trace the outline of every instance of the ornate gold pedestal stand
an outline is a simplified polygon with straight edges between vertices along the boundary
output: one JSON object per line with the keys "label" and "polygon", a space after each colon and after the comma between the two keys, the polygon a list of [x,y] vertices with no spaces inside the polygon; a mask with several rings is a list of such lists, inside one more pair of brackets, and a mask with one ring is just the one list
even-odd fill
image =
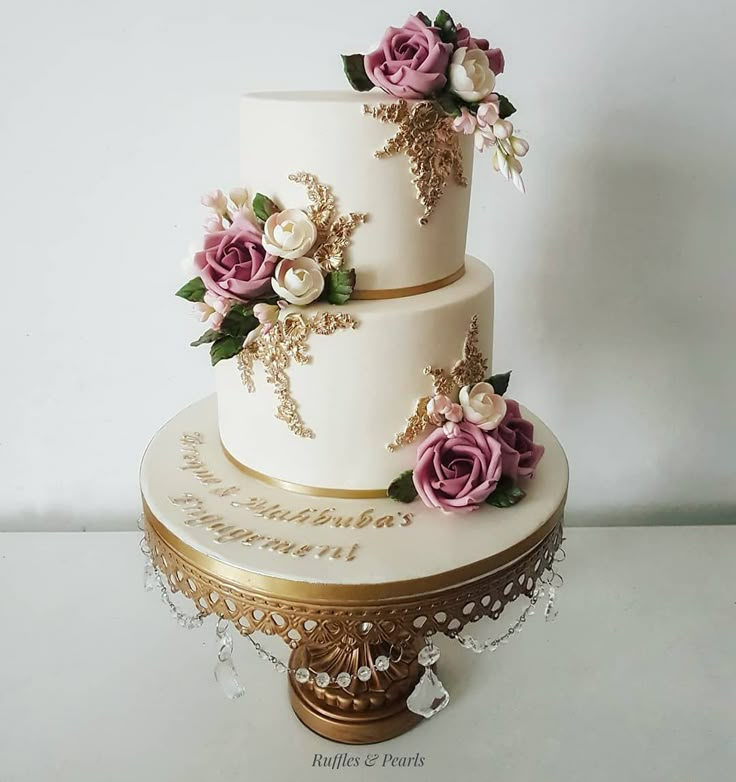
{"label": "ornate gold pedestal stand", "polygon": [[[457,634],[463,627],[484,617],[498,618],[506,605],[523,595],[531,596],[540,577],[549,569],[562,539],[563,502],[555,513],[532,534],[504,551],[459,569],[420,579],[369,586],[307,583],[260,576],[226,563],[187,545],[156,519],[145,503],[146,534],[155,566],[164,574],[171,589],[185,594],[204,613],[213,613],[233,623],[244,636],[256,632],[280,636],[292,649],[289,678],[290,701],[296,714],[307,727],[328,739],[351,744],[367,744],[387,740],[412,728],[423,719],[407,709],[406,700],[423,672],[417,661],[417,651],[427,633]],[[350,685],[318,687],[313,675],[307,683],[298,683],[294,672],[301,667],[335,677],[340,671],[352,674]],[[370,667],[370,677],[365,682],[356,677],[359,667]],[[387,656],[389,663],[386,670],[376,670],[376,659]]]}

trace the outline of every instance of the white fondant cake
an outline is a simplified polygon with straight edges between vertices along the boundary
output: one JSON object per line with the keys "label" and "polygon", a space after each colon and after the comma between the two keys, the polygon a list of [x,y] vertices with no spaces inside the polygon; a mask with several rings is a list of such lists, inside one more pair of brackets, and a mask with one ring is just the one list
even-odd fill
{"label": "white fondant cake", "polygon": [[[501,113],[514,112],[510,101],[495,93],[484,51],[477,42],[467,66],[481,69],[486,99],[461,105],[447,99],[333,92],[252,93],[241,100],[241,189],[208,193],[202,202],[211,209],[202,248],[192,257],[195,276],[177,294],[191,301],[208,328],[193,345],[208,344],[216,375],[219,447],[232,466],[253,478],[296,494],[357,500],[391,497],[400,503],[422,502],[436,511],[463,512],[481,509],[483,503],[506,509],[525,498],[519,483],[532,477],[544,451],[515,401],[504,398],[510,375],[492,373],[494,286],[492,271],[465,251],[474,147],[494,146],[494,165],[523,190],[518,159],[528,147]],[[497,51],[488,50],[488,63],[504,64]],[[425,35],[424,22],[414,20],[412,30]]]}
{"label": "white fondant cake", "polygon": [[340,309],[355,317],[358,325],[352,330],[344,330],[326,337],[315,335],[309,339],[310,363],[289,368],[291,391],[305,422],[316,433],[313,438],[298,437],[273,415],[278,403],[260,365],[254,367],[255,392],[250,394],[242,382],[237,362],[223,360],[216,367],[221,442],[236,460],[254,470],[280,480],[322,488],[384,491],[396,475],[413,466],[415,447],[406,447],[390,453],[385,447],[404,426],[417,399],[431,392],[432,383],[423,370],[428,366],[450,368],[459,358],[471,318],[478,315],[480,349],[490,361],[492,350],[493,320],[493,277],[489,269],[474,257],[466,258],[466,274],[452,285],[425,294],[380,301],[351,301]]}
{"label": "white fondant cake", "polygon": [[366,116],[360,111],[363,104],[384,104],[394,102],[383,93],[359,94],[347,91],[329,92],[255,93],[244,96],[241,102],[241,178],[243,182],[257,182],[260,189],[283,204],[298,204],[304,201],[303,188],[289,180],[289,175],[299,171],[313,172],[337,194],[338,207],[368,213],[369,219],[352,238],[349,263],[358,271],[357,291],[410,288],[445,278],[462,267],[465,252],[473,155],[472,139],[464,136],[460,141],[467,188],[449,183],[431,218],[425,226],[418,223],[423,210],[416,200],[406,160],[402,154],[378,160],[373,155],[396,133],[396,127]]}

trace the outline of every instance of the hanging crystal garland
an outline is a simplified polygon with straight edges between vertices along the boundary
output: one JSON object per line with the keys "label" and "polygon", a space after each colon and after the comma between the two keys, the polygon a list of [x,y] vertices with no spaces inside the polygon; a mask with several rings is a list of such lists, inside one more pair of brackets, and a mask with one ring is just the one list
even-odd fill
{"label": "hanging crystal garland", "polygon": [[[557,595],[557,590],[563,585],[564,581],[561,575],[552,567],[549,572],[544,574],[540,580],[547,585],[547,591],[548,599],[545,608],[545,621],[554,621],[560,611],[555,607]],[[554,555],[553,562],[558,563],[564,562],[566,557],[566,552],[560,547]]]}
{"label": "hanging crystal garland", "polygon": [[218,617],[215,630],[218,644],[217,661],[214,671],[214,676],[227,698],[231,700],[236,700],[244,695],[245,689],[242,685],[232,660],[233,640],[228,629],[228,621]]}
{"label": "hanging crystal garland", "polygon": [[144,591],[151,591],[158,586],[162,602],[167,605],[169,612],[177,621],[180,626],[186,629],[193,629],[201,627],[207,614],[201,611],[196,614],[189,614],[179,609],[171,598],[164,578],[160,571],[153,566],[151,559],[151,552],[145,537],[140,541],[140,551],[148,558],[144,568]]}
{"label": "hanging crystal garland", "polygon": [[[446,633],[464,647],[476,653],[492,652],[521,632],[528,618],[534,614],[537,602],[547,596],[544,612],[546,621],[552,621],[559,615],[556,606],[557,592],[564,582],[554,565],[565,560],[565,552],[561,547],[554,555],[552,566],[538,579],[538,584],[529,596],[529,602],[514,623],[500,636],[480,641],[469,635],[456,632]],[[289,673],[300,685],[312,681],[320,688],[335,687],[347,690],[354,680],[369,681],[374,672],[385,672],[390,666],[391,658],[385,655],[377,656],[372,664],[359,667],[355,673],[344,671],[333,677],[326,672],[320,672],[304,667],[294,669],[267,650],[248,633],[246,638],[256,650],[258,657],[272,664],[278,673]],[[425,669],[417,685],[406,701],[408,710],[429,719],[447,706],[451,698],[433,669],[440,657],[440,649],[433,643],[431,631],[425,637],[425,644],[417,656],[417,662]],[[217,657],[214,676],[227,698],[235,700],[243,696],[245,691],[232,660],[233,639],[229,631],[229,622],[218,616],[215,629],[217,644]],[[189,629],[201,627],[207,614],[201,611],[193,615],[186,614],[173,603],[165,578],[153,564],[151,551],[145,536],[140,543],[140,550],[146,558],[143,575],[144,589],[151,592],[157,586],[163,601],[180,626]],[[143,515],[138,522],[139,529],[143,530]],[[403,653],[399,647],[399,660]]]}
{"label": "hanging crystal garland", "polygon": [[[464,647],[478,654],[488,651],[496,651],[500,645],[508,643],[513,636],[521,633],[528,618],[535,613],[535,606],[546,594],[547,598],[544,613],[546,622],[554,620],[559,612],[555,607],[556,592],[563,583],[562,576],[552,567],[539,578],[539,584],[529,597],[529,603],[514,623],[500,636],[480,641],[470,635],[459,633],[450,634]],[[439,660],[440,651],[432,641],[432,633],[425,635],[425,645],[418,655],[418,661],[425,669],[420,681],[407,699],[407,706],[411,711],[429,719],[449,704],[449,694],[431,667]],[[565,558],[565,553],[561,548],[552,562],[562,562]]]}
{"label": "hanging crystal garland", "polygon": [[[385,655],[377,656],[372,666],[360,666],[354,675],[346,671],[340,672],[333,678],[327,673],[305,668],[294,669],[267,650],[249,634],[245,636],[256,650],[259,658],[271,663],[278,673],[290,673],[300,685],[312,681],[321,688],[336,687],[347,689],[355,679],[364,682],[369,681],[374,672],[383,672],[389,669],[391,660]],[[229,622],[222,617],[218,617],[215,630],[218,646],[214,676],[226,696],[233,701],[243,696],[245,691],[232,660],[233,640],[229,630]],[[140,549],[146,560],[144,567],[144,590],[150,591],[159,586],[162,601],[167,605],[172,616],[177,619],[179,625],[187,629],[201,627],[207,614],[202,612],[192,615],[188,615],[177,608],[170,596],[166,582],[160,571],[153,565],[150,547],[145,537],[140,540]],[[143,516],[138,521],[139,529],[143,529]]]}

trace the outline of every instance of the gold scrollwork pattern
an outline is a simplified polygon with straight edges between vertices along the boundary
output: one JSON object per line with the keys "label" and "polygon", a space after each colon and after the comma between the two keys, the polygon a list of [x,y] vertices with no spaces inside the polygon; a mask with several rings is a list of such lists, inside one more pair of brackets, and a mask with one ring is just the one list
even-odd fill
{"label": "gold scrollwork pattern", "polygon": [[388,644],[394,647],[408,646],[417,637],[429,632],[450,635],[460,632],[466,625],[487,617],[496,620],[507,605],[523,595],[530,596],[538,580],[552,565],[554,555],[562,541],[562,520],[532,549],[511,565],[469,583],[421,596],[387,599],[379,603],[348,604],[327,606],[316,602],[291,600],[287,601],[216,578],[184,558],[147,523],[146,534],[154,564],[165,577],[171,590],[185,595],[205,614],[213,613],[230,621],[244,636],[256,632],[279,637],[294,650],[302,645],[340,648],[346,653],[369,644]]}
{"label": "gold scrollwork pattern", "polygon": [[463,160],[458,133],[452,128],[452,121],[431,102],[423,100],[410,106],[404,99],[394,103],[374,105],[365,104],[363,112],[383,122],[397,125],[398,129],[394,136],[387,141],[384,147],[374,153],[376,158],[384,158],[404,152],[409,159],[417,198],[425,209],[419,221],[422,226],[426,224],[440,199],[448,182],[452,177],[459,186],[468,186],[463,170]]}
{"label": "gold scrollwork pattern", "polygon": [[[463,386],[475,384],[484,380],[488,369],[488,362],[478,346],[478,315],[473,315],[464,340],[461,358],[456,362],[451,371],[441,368],[425,367],[424,374],[432,378],[434,395],[441,395],[452,397],[457,394]],[[394,439],[385,446],[390,453],[417,440],[431,422],[428,410],[430,396],[425,396],[416,401],[414,412],[408,418],[404,429],[395,435]]]}
{"label": "gold scrollwork pattern", "polygon": [[245,347],[238,356],[238,366],[243,384],[251,394],[255,391],[253,372],[254,364],[259,361],[264,367],[266,382],[273,387],[277,400],[276,418],[285,422],[292,433],[304,438],[314,438],[314,431],[303,422],[298,405],[291,393],[288,369],[292,361],[299,365],[307,365],[311,359],[308,348],[309,337],[313,334],[328,336],[340,330],[354,329],[357,325],[355,318],[344,312],[320,312],[310,315],[291,312],[278,321],[270,331]]}

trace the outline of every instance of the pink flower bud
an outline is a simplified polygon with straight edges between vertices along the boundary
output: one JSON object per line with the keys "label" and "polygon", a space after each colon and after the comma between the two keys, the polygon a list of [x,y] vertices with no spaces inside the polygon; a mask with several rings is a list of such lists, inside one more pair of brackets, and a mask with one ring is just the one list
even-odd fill
{"label": "pink flower bud", "polygon": [[445,413],[445,416],[447,420],[454,423],[458,423],[463,420],[463,408],[458,404],[454,403],[449,406]]}
{"label": "pink flower bud", "polygon": [[451,421],[447,421],[443,426],[443,430],[448,438],[450,437],[457,436],[461,431],[459,424]]}
{"label": "pink flower bud", "polygon": [[257,303],[253,308],[253,313],[261,325],[268,326],[268,329],[263,329],[265,334],[275,324],[278,319],[280,308],[277,306],[264,303]]}
{"label": "pink flower bud", "polygon": [[476,119],[472,112],[465,108],[462,108],[460,115],[453,120],[453,126],[456,132],[463,133],[467,135],[472,134],[475,130],[477,124]]}
{"label": "pink flower bud", "polygon": [[204,195],[201,200],[201,203],[205,206],[212,209],[219,214],[224,214],[227,210],[227,199],[222,190],[216,189]]}

